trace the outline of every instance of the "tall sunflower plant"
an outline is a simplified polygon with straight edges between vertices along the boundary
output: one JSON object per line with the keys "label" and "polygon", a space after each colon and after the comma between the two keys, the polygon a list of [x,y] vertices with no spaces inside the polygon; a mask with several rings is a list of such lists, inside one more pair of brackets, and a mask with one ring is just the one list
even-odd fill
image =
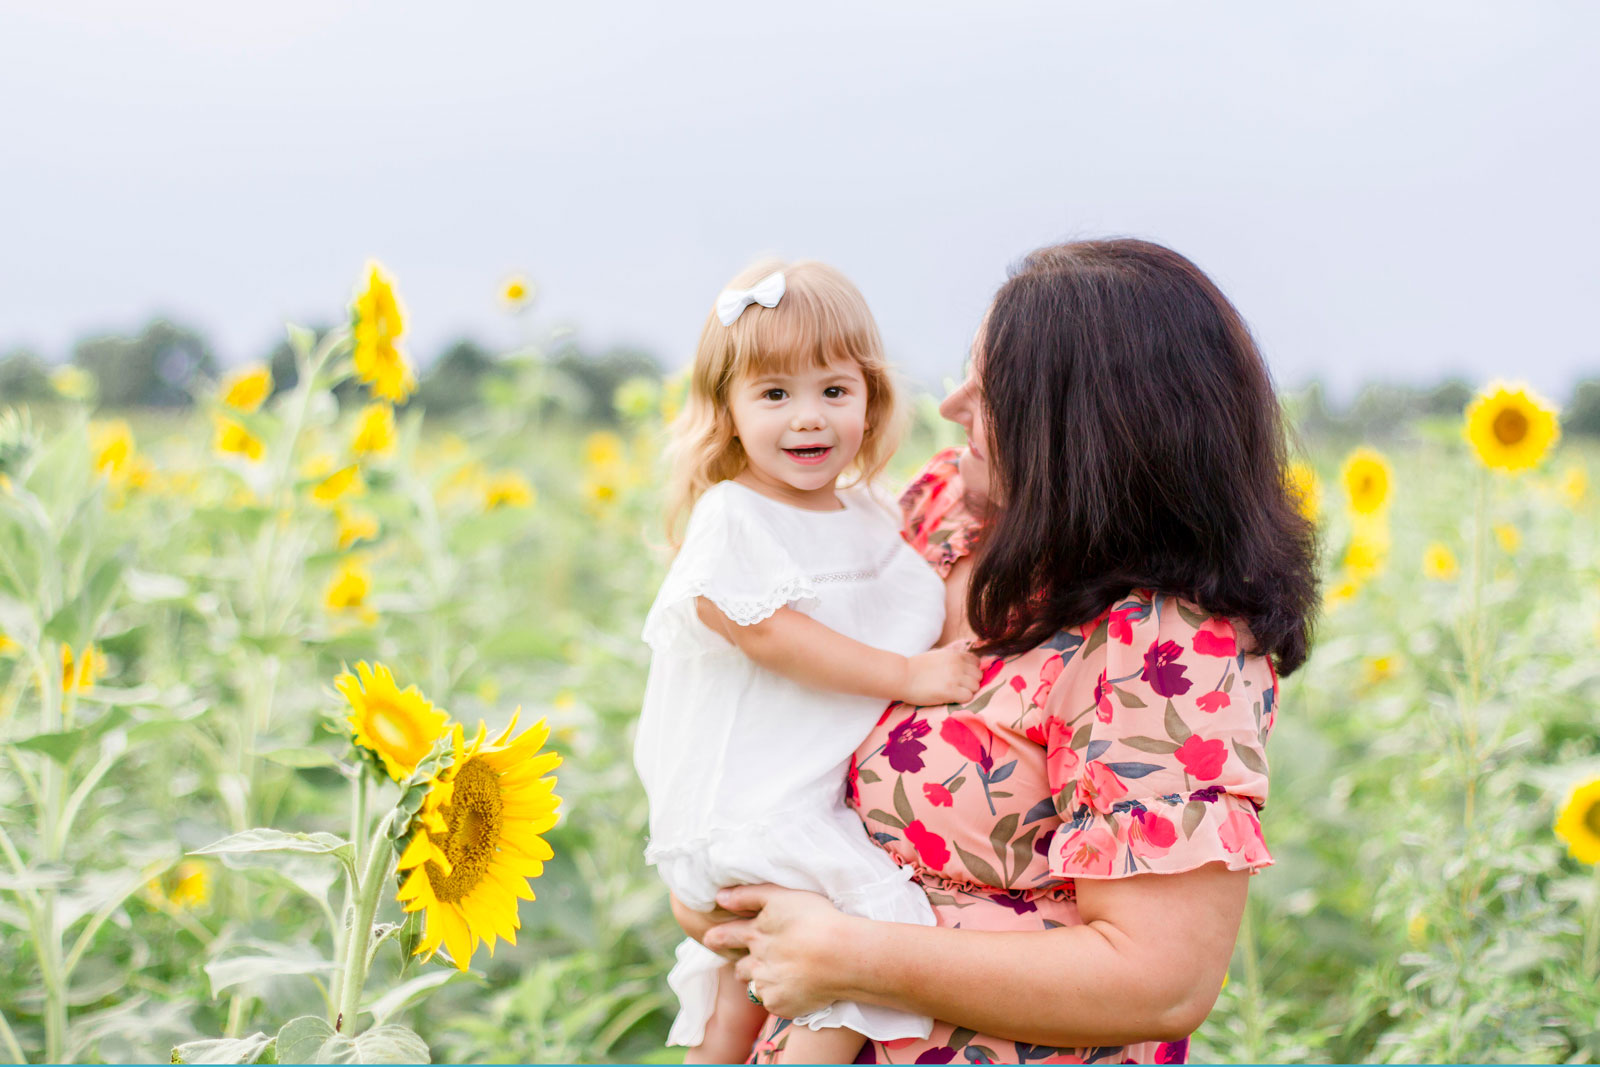
{"label": "tall sunflower plant", "polygon": [[[361,661],[334,682],[345,712],[338,727],[350,741],[350,753],[338,766],[352,782],[351,836],[257,828],[232,835],[196,851],[234,865],[250,865],[271,852],[318,856],[338,865],[346,883],[345,924],[328,915],[334,958],[313,969],[332,976],[324,991],[327,1013],[291,1018],[275,1032],[188,1042],[173,1049],[174,1063],[429,1062],[429,1049],[418,1033],[389,1019],[466,970],[480,945],[492,955],[499,940],[516,945],[520,902],[536,899],[528,881],[538,878],[553,853],[544,837],[558,822],[561,799],[554,792],[561,756],[543,749],[550,732],[544,720],[519,730],[520,707],[493,738],[481,720],[473,733],[432,704],[414,684],[401,689],[388,667]],[[383,945],[393,940],[401,947],[401,972],[391,988],[369,995],[365,988]],[[371,827],[366,809],[374,787],[388,800]],[[406,976],[406,964],[437,960],[450,968]],[[398,921],[377,921],[386,900]],[[268,970],[280,962],[262,960]]]}

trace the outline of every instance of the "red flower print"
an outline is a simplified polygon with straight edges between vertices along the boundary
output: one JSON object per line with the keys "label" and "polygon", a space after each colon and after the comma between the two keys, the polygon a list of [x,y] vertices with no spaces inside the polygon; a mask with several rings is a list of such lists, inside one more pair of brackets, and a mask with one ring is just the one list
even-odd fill
{"label": "red flower print", "polygon": [[1239,809],[1229,813],[1218,830],[1219,838],[1225,849],[1231,853],[1238,853],[1246,863],[1255,863],[1269,859],[1258,821],[1254,815]]}
{"label": "red flower print", "polygon": [[1177,661],[1183,650],[1176,641],[1153,642],[1144,657],[1144,666],[1140,676],[1156,694],[1162,697],[1170,697],[1186,694],[1193,682],[1185,677],[1186,668]]}
{"label": "red flower print", "polygon": [[1005,664],[1004,657],[995,657],[983,670],[980,680],[979,689],[986,687],[1003,668]]}
{"label": "red flower print", "polygon": [[1193,777],[1200,781],[1209,781],[1218,778],[1227,758],[1226,746],[1220,739],[1203,739],[1198,735],[1191,735],[1173,754]]}
{"label": "red flower print", "polygon": [[1054,789],[1059,790],[1078,777],[1081,764],[1081,755],[1070,746],[1073,730],[1058,719],[1052,716],[1045,723],[1048,740],[1046,746],[1047,772],[1048,780]]}
{"label": "red flower print", "polygon": [[940,732],[941,739],[955,749],[966,759],[977,762],[983,759],[983,749],[979,738],[968,726],[953,716],[948,716],[941,725]]}
{"label": "red flower print", "polygon": [[1042,707],[1046,702],[1055,682],[1062,672],[1064,665],[1064,659],[1059,653],[1051,657],[1045,662],[1040,671],[1040,683],[1033,694],[1031,700],[1034,705]]}
{"label": "red flower print", "polygon": [[1196,703],[1204,712],[1214,713],[1231,705],[1231,699],[1229,694],[1220,690],[1216,690],[1205,694],[1196,699]]}
{"label": "red flower print", "polygon": [[1144,609],[1143,605],[1136,604],[1131,606],[1110,611],[1108,625],[1109,637],[1125,645],[1132,645],[1132,629],[1130,618]]}
{"label": "red flower print", "polygon": [[1197,654],[1222,657],[1231,657],[1237,654],[1236,634],[1232,623],[1226,618],[1214,616],[1208,619],[1196,632],[1193,643],[1193,649]]}
{"label": "red flower print", "polygon": [[930,803],[937,807],[951,807],[953,803],[953,796],[943,784],[929,782],[923,784],[923,792]]}
{"label": "red flower print", "polygon": [[855,753],[852,752],[847,772],[846,795],[848,804],[853,807],[859,806],[860,799],[859,792],[859,770]]}
{"label": "red flower print", "polygon": [[1154,1058],[1155,1064],[1182,1064],[1187,1062],[1188,1037],[1175,1042],[1164,1042],[1158,1045]]}
{"label": "red flower print", "polygon": [[1026,687],[1026,682],[1021,675],[1014,675],[1008,684],[1013,690],[1019,693],[1023,691]]}
{"label": "red flower print", "polygon": [[894,709],[898,706],[898,702],[892,702],[886,705],[875,725],[880,726],[887,720]]}
{"label": "red flower print", "polygon": [[1136,809],[1133,813],[1134,819],[1129,829],[1129,843],[1133,852],[1138,856],[1151,857],[1164,855],[1176,841],[1177,832],[1173,823],[1164,816],[1154,812]]}
{"label": "red flower print", "polygon": [[1063,870],[1069,875],[1079,873],[1089,876],[1110,876],[1118,844],[1110,831],[1103,826],[1096,825],[1084,830],[1075,830],[1065,835],[1057,834],[1061,839],[1057,850]]}
{"label": "red flower print", "polygon": [[1042,747],[1047,746],[1047,734],[1045,726],[1041,723],[1036,723],[1026,728],[1025,735],[1029,741]]}
{"label": "red flower print", "polygon": [[920,820],[915,820],[905,828],[906,839],[912,844],[924,866],[932,870],[942,870],[949,861],[951,855],[944,838],[927,829]]}
{"label": "red flower print", "polygon": [[891,729],[885,748],[885,753],[892,769],[901,773],[921,771],[925,765],[921,757],[926,747],[919,739],[931,732],[931,725],[925,720],[916,718],[914,713]]}
{"label": "red flower print", "polygon": [[1112,720],[1113,708],[1110,698],[1112,687],[1108,681],[1106,672],[1102,670],[1097,681],[1094,694],[1096,705],[1096,718],[1103,723],[1108,723]]}
{"label": "red flower print", "polygon": [[1086,804],[1102,812],[1109,812],[1113,803],[1128,794],[1127,786],[1108,766],[1097,760],[1087,762],[1077,785],[1076,800],[1080,805]]}

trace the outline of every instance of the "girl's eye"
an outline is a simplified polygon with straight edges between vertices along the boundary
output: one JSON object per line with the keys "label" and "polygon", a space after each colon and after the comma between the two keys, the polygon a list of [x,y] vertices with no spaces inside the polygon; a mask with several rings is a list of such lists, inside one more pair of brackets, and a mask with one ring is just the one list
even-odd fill
{"label": "girl's eye", "polygon": [[765,391],[762,395],[763,399],[771,401],[778,401],[783,399],[786,395],[785,390],[778,388],[773,388]]}
{"label": "girl's eye", "polygon": [[837,399],[841,398],[845,395],[846,391],[844,387],[836,386],[830,386],[823,391],[826,398],[833,399]]}

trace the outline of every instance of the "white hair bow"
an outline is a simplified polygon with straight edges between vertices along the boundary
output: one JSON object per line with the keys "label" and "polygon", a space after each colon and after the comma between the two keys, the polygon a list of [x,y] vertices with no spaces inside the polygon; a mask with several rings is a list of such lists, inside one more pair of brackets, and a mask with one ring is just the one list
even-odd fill
{"label": "white hair bow", "polygon": [[786,289],[785,277],[779,270],[767,276],[747,290],[726,289],[719,294],[716,303],[716,309],[720,322],[725,326],[730,326],[739,319],[745,308],[754,303],[770,308],[777,306]]}

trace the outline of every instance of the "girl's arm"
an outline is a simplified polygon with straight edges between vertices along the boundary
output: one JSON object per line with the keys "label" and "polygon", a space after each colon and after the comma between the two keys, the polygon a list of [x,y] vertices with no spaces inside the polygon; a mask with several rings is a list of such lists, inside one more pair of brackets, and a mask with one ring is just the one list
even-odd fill
{"label": "girl's arm", "polygon": [[840,634],[807,615],[789,608],[782,608],[761,622],[742,626],[729,619],[706,597],[698,597],[695,604],[700,622],[732,643],[759,665],[798,682],[818,688],[922,706],[972,700],[981,677],[975,657],[960,642],[909,657],[868,646]]}
{"label": "girl's arm", "polygon": [[790,1018],[843,999],[894,1007],[1014,1041],[1065,1048],[1181,1040],[1202,1024],[1221,988],[1245,904],[1249,874],[1211,863],[1187,872],[1075,882],[1082,925],[1035,932],[980,931],[872,921],[841,914],[821,895],[767,885],[733,887],[718,894],[721,907],[756,914],[755,918],[718,924],[702,936],[706,946],[724,953],[747,950],[735,968],[739,979],[753,983],[770,1012]]}

